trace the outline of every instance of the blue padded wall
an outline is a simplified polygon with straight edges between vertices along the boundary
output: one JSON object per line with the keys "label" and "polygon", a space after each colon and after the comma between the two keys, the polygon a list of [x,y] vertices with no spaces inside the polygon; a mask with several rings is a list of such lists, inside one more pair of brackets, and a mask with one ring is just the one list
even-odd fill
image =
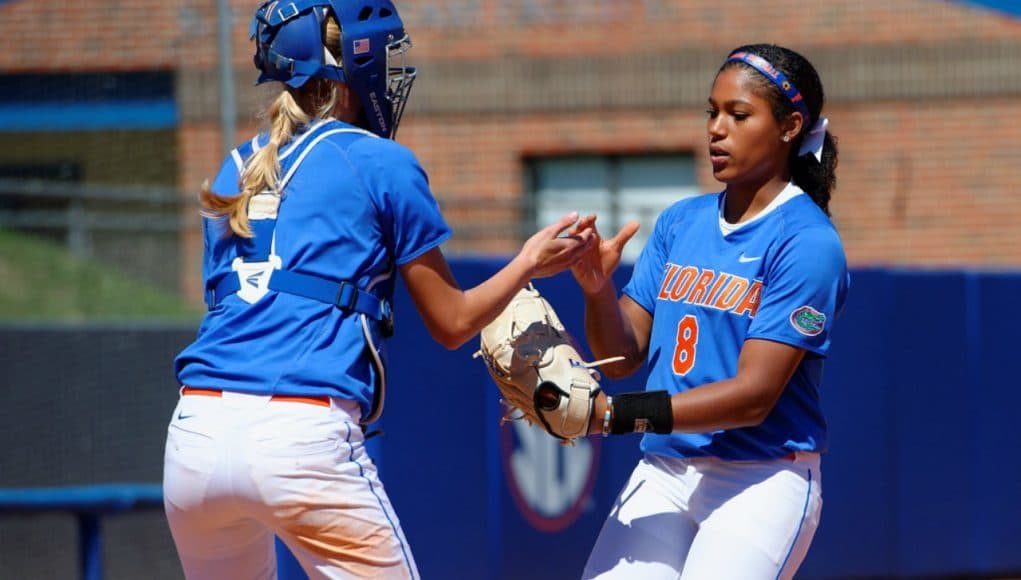
{"label": "blue padded wall", "polygon": [[[1016,353],[1021,314],[1013,304],[1021,294],[1021,274],[860,270],[854,272],[848,304],[835,329],[834,346],[825,371],[822,398],[831,434],[830,451],[823,459],[823,519],[799,578],[974,576],[1021,572],[1021,443],[1019,425],[1021,357]],[[385,485],[403,523],[423,578],[559,579],[579,577],[590,548],[618,492],[638,459],[638,436],[592,439],[576,448],[541,448],[525,459],[540,459],[553,467],[531,483],[533,496],[564,500],[570,508],[547,519],[526,501],[511,467],[530,447],[513,426],[500,427],[498,394],[480,361],[471,359],[478,342],[448,352],[431,340],[403,287],[396,300],[398,332],[390,344],[391,382],[383,420],[378,425],[386,434],[371,441]],[[569,274],[536,282],[580,341],[584,342],[582,298]],[[498,262],[462,259],[452,266],[462,287],[471,287],[497,271]],[[564,499],[572,465],[588,465],[581,494],[574,501]],[[611,393],[642,389],[645,371],[624,381],[603,382]],[[630,274],[624,267],[616,274],[619,288]],[[572,462],[580,453],[592,461]]]}

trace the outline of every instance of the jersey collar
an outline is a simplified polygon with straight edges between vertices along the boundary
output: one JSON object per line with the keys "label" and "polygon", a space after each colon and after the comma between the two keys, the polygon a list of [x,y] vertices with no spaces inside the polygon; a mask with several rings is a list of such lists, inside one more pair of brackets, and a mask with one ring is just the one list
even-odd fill
{"label": "jersey collar", "polygon": [[722,234],[726,236],[747,227],[751,224],[755,223],[771,213],[777,208],[791,199],[799,195],[803,195],[804,191],[797,186],[793,182],[789,182],[784,188],[769,204],[753,217],[740,223],[731,223],[726,221],[723,212],[725,205],[725,199],[726,193],[721,194],[718,209],[719,226]]}

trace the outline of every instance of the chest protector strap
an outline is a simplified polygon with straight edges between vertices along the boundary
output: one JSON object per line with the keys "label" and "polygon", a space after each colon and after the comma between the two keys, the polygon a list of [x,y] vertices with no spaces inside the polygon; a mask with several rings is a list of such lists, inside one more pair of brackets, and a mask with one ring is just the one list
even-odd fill
{"label": "chest protector strap", "polygon": [[[284,270],[274,270],[268,283],[268,289],[275,291],[295,295],[319,301],[346,310],[364,314],[382,324],[383,335],[389,336],[393,333],[392,310],[388,303],[346,281],[336,282],[315,276]],[[206,296],[207,306],[211,309],[225,297],[238,292],[241,288],[239,278],[233,275],[228,275],[220,280],[213,288],[207,289]]]}
{"label": "chest protector strap", "polygon": [[[390,304],[349,281],[336,281],[312,275],[279,269],[279,258],[271,253],[268,257],[276,266],[258,274],[269,276],[265,289],[308,298],[345,310],[363,314],[381,324],[380,330],[386,338],[393,334],[392,310]],[[282,165],[290,165],[278,184],[278,190],[282,192],[302,161],[313,147],[324,138],[337,133],[356,133],[375,136],[360,129],[338,127],[333,123],[323,122],[314,126],[281,151],[280,158]],[[205,300],[208,308],[212,309],[225,298],[242,290],[241,275],[228,274],[217,281],[210,280],[207,286]],[[244,163],[257,149],[258,143],[254,140],[231,152],[239,171],[243,171]],[[235,269],[246,261],[239,257]],[[273,223],[277,219],[274,210]]]}

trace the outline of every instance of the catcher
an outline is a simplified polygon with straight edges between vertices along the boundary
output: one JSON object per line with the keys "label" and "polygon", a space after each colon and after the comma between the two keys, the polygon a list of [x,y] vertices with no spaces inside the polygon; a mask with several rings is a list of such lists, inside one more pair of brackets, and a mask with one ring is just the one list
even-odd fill
{"label": "catcher", "polygon": [[274,81],[281,84],[265,113],[271,130],[253,137],[227,155],[214,182],[202,189],[205,292],[209,309],[196,338],[174,361],[181,395],[168,427],[163,488],[166,514],[185,576],[190,579],[276,578],[275,535],[287,546],[308,576],[315,578],[421,578],[411,549],[365,444],[364,427],[382,411],[385,371],[381,340],[393,332],[391,305],[397,279],[402,279],[430,335],[449,349],[465,344],[531,279],[563,271],[594,243],[594,231],[558,235],[579,219],[574,212],[529,238],[510,262],[490,278],[467,290],[460,289],[439,246],[452,235],[429,187],[426,174],[411,150],[393,140],[417,70],[404,60],[412,42],[392,0],[271,0],[258,7],[251,28],[260,83]]}

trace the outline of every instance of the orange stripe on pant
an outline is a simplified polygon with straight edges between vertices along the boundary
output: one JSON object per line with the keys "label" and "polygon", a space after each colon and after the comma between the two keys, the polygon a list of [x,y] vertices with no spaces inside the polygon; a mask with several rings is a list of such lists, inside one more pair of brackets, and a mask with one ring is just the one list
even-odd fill
{"label": "orange stripe on pant", "polygon": [[[274,395],[272,395],[270,400],[280,402],[291,402],[311,404],[321,406],[330,407],[330,401],[329,397],[323,396]],[[182,389],[182,395],[194,395],[201,396],[222,397],[222,390],[216,389],[210,389],[185,386]]]}

